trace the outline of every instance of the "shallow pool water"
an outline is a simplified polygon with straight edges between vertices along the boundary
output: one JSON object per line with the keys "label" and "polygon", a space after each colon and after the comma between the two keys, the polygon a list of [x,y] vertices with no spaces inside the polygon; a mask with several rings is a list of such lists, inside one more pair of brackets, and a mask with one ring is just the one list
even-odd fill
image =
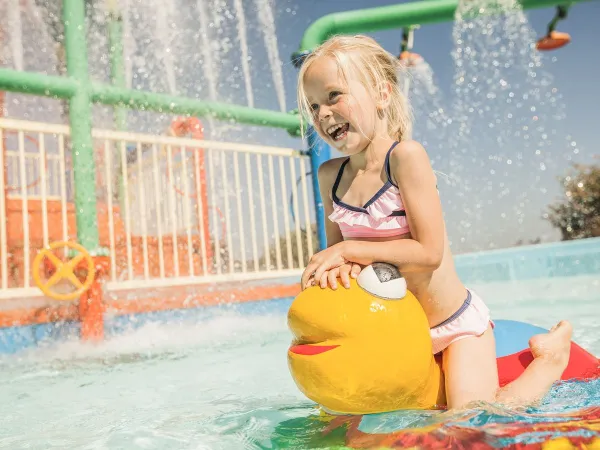
{"label": "shallow pool water", "polygon": [[[366,426],[347,424],[326,434],[327,423],[320,419],[313,403],[302,396],[293,383],[287,368],[286,353],[290,337],[284,320],[289,301],[266,302],[262,312],[246,313],[223,311],[216,314],[191,313],[173,323],[150,323],[119,335],[112,336],[96,347],[75,341],[50,343],[38,348],[3,357],[0,361],[0,448],[163,449],[330,448],[348,444],[346,430]],[[489,405],[459,413],[423,412],[404,412],[377,419],[380,433],[408,431],[401,437],[409,442],[420,439],[419,430],[434,424],[436,431],[427,435],[436,442],[453,439],[469,448],[469,439],[482,430],[497,444],[544,441],[559,433],[587,437],[600,434],[600,382],[558,384],[540,407],[516,412]],[[563,317],[572,321],[575,331],[574,340],[596,355],[600,353],[597,305],[600,300],[600,281],[595,277],[572,277],[510,284],[470,286],[488,301],[495,317],[528,321],[547,328]],[[518,428],[531,423],[541,424],[558,421],[571,423],[564,431]],[[515,435],[503,436],[508,431]]]}

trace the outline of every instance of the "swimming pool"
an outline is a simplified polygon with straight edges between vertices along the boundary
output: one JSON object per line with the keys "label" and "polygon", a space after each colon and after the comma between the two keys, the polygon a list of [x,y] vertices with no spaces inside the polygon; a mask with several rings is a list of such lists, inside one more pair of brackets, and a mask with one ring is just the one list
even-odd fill
{"label": "swimming pool", "polygon": [[[284,299],[245,305],[188,311],[167,321],[151,321],[128,332],[109,335],[107,341],[93,348],[75,340],[53,342],[12,355],[3,356],[0,365],[0,448],[169,448],[220,449],[255,448],[330,448],[342,445],[345,438],[339,430],[327,435],[322,434],[326,424],[319,420],[314,405],[299,393],[288,372],[286,354],[290,339],[284,316],[292,299]],[[595,354],[600,354],[600,338],[597,332],[598,316],[592,314],[600,300],[600,276],[584,273],[563,277],[471,283],[471,287],[486,299],[495,317],[524,320],[547,327],[564,318],[572,320],[575,340]],[[491,436],[520,422],[537,423],[561,420],[560,414],[588,407],[600,408],[600,382],[568,383],[555,387],[541,408],[514,413],[491,405],[461,414],[405,412],[389,418],[397,427],[417,428],[438,421],[453,431],[458,424],[465,429],[486,427]],[[509,442],[544,440],[547,435],[512,437]],[[599,434],[582,425],[577,432],[584,435]]]}

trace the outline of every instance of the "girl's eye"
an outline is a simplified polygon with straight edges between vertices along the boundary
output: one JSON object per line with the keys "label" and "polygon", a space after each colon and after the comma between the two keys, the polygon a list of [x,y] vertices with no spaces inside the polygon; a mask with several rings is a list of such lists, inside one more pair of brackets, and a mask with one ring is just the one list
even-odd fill
{"label": "girl's eye", "polygon": [[319,109],[319,105],[315,104],[313,104],[310,106],[312,111],[315,112]]}
{"label": "girl's eye", "polygon": [[335,98],[339,95],[341,95],[342,94],[338,91],[332,91],[329,96],[330,100],[336,99]]}

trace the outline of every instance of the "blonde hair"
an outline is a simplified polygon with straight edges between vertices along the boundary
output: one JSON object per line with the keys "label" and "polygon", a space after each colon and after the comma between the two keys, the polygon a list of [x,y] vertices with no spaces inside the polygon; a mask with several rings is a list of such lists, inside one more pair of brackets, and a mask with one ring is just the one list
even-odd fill
{"label": "blonde hair", "polygon": [[298,80],[298,104],[300,112],[301,121],[308,117],[310,122],[314,123],[312,109],[304,89],[304,78],[307,71],[317,58],[330,57],[335,61],[339,69],[341,78],[346,82],[351,77],[362,83],[374,99],[378,99],[380,95],[378,88],[383,84],[388,84],[391,88],[391,92],[389,104],[382,112],[387,119],[389,135],[399,141],[410,137],[412,129],[412,113],[406,97],[403,92],[399,83],[400,75],[406,71],[397,58],[385,50],[372,38],[361,35],[356,36],[335,36],[329,39],[314,50],[304,61],[300,69]]}

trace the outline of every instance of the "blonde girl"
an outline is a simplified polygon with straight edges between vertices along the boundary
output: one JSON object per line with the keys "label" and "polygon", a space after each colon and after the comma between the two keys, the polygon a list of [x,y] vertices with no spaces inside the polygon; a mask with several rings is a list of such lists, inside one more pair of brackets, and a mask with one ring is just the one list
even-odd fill
{"label": "blonde girl", "polygon": [[489,310],[481,298],[464,286],[456,273],[446,231],[434,173],[425,149],[418,143],[408,138],[411,128],[410,109],[399,85],[399,61],[368,36],[338,36],[328,40],[306,58],[299,73],[298,103],[304,117],[308,117],[321,138],[346,156],[324,162],[318,170],[318,179],[328,221],[326,225],[327,248],[312,257],[302,276],[302,289],[314,284],[338,289],[338,281],[347,289],[350,277],[356,277],[363,267],[378,261],[396,265],[422,306],[429,321],[434,354],[441,353],[449,408],[461,407],[473,401],[526,404],[539,400],[561,376],[569,360],[571,325],[563,320],[548,333],[535,336],[529,343],[535,359],[517,380],[499,389],[493,328]]}

